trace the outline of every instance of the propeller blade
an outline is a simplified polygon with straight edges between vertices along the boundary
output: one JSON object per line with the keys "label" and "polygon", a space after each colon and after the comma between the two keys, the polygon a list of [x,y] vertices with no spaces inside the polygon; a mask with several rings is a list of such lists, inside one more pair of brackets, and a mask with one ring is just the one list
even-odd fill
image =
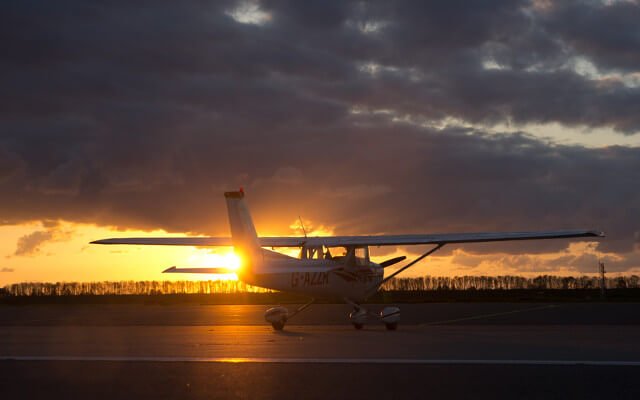
{"label": "propeller blade", "polygon": [[393,265],[406,259],[406,256],[400,256],[381,262],[379,265],[384,268]]}

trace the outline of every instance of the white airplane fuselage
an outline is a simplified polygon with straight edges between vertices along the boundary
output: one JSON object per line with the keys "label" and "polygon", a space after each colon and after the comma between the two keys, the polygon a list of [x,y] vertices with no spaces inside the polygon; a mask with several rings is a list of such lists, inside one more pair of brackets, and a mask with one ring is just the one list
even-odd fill
{"label": "white airplane fuselage", "polygon": [[257,257],[253,260],[252,265],[244,265],[237,272],[238,278],[245,283],[264,288],[293,293],[314,297],[329,297],[346,298],[356,301],[361,301],[376,291],[383,279],[383,268],[377,264],[370,262],[366,265],[346,268],[343,262],[339,260],[324,259],[320,260],[308,259],[301,259],[290,257],[264,249],[262,249],[263,258]]}

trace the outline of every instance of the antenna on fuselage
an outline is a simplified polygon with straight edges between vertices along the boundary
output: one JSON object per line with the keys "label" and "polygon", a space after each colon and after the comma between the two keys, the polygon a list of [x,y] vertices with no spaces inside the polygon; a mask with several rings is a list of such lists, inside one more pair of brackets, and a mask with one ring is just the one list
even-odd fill
{"label": "antenna on fuselage", "polygon": [[299,215],[299,218],[300,224],[304,234],[306,240],[307,236],[307,233],[302,219]]}
{"label": "antenna on fuselage", "polygon": [[301,228],[302,229],[304,234],[305,240],[302,244],[300,255],[301,260],[302,259],[306,259],[311,257],[310,256],[309,250],[306,246],[307,233],[302,219],[301,216],[298,216]]}

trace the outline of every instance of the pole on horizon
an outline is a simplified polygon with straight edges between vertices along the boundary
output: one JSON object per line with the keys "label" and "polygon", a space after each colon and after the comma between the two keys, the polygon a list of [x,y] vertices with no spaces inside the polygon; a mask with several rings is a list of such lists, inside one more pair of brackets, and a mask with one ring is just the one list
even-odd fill
{"label": "pole on horizon", "polygon": [[600,284],[600,298],[605,300],[606,296],[606,288],[605,267],[603,262],[599,261]]}

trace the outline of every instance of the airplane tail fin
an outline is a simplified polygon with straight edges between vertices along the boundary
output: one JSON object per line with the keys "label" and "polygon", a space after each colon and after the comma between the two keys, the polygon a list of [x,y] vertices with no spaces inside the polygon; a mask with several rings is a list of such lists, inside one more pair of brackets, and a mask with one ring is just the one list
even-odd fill
{"label": "airplane tail fin", "polygon": [[256,269],[261,264],[262,258],[262,251],[256,231],[249,211],[244,201],[244,192],[241,188],[240,191],[230,192],[225,192],[225,197],[227,205],[229,221],[233,245],[236,252],[243,260],[243,268],[247,268],[250,270]]}

